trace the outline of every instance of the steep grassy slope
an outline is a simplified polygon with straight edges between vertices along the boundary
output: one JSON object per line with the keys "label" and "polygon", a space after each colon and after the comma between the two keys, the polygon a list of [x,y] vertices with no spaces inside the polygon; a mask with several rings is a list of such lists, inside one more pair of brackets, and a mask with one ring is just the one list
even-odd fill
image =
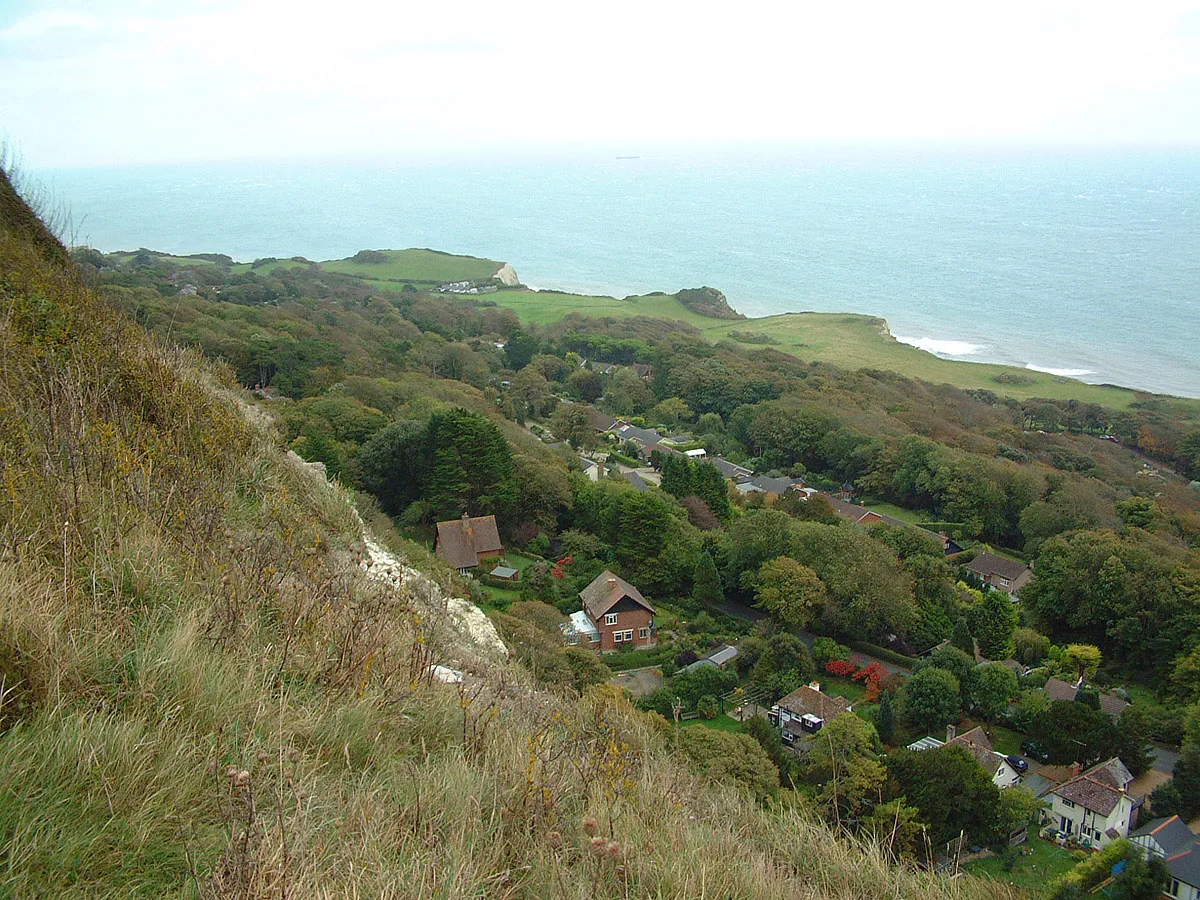
{"label": "steep grassy slope", "polygon": [[[451,641],[425,597],[383,587],[364,573],[360,525],[344,495],[281,453],[265,421],[242,404],[222,371],[158,343],[88,293],[50,235],[31,226],[6,178],[0,178],[0,819],[0,895],[18,897],[629,897],[979,898],[1001,896],[993,886],[968,880],[952,883],[889,866],[867,849],[841,842],[798,807],[763,808],[729,788],[707,785],[676,763],[663,728],[605,689],[579,700],[534,693],[523,672]],[[462,687],[439,685],[429,675],[436,662],[455,664],[468,672]]]}

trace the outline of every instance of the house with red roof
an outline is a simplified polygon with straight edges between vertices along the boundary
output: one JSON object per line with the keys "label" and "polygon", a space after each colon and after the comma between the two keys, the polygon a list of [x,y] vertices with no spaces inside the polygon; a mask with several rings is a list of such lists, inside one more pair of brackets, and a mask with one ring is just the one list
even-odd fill
{"label": "house with red roof", "polygon": [[610,571],[605,570],[580,592],[584,612],[600,637],[598,643],[589,636],[589,643],[596,644],[602,653],[656,646],[656,633],[653,623],[655,610],[638,589]]}

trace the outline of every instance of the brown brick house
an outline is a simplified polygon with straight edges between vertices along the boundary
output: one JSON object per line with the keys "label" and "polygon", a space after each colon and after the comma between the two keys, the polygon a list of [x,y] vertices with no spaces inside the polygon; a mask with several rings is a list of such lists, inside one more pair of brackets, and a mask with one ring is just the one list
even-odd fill
{"label": "brown brick house", "polygon": [[606,569],[580,593],[584,610],[600,635],[599,648],[603,653],[626,649],[653,647],[656,643],[656,633],[653,625],[654,609],[636,588]]}
{"label": "brown brick house", "polygon": [[471,517],[465,514],[460,519],[437,523],[436,555],[462,574],[477,566],[485,559],[503,557],[503,548],[494,516]]}

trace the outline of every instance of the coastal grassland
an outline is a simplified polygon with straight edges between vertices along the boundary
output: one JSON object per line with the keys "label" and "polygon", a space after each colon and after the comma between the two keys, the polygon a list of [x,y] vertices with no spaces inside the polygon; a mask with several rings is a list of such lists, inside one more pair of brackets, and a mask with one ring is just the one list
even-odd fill
{"label": "coastal grassland", "polygon": [[[228,370],[156,340],[90,292],[52,236],[12,223],[16,194],[0,176],[0,599],[0,896],[77,898],[474,897],[903,898],[982,900],[1013,895],[972,878],[954,882],[889,864],[871,848],[834,834],[799,800],[759,803],[730,783],[707,783],[675,756],[665,722],[634,710],[620,693],[600,686],[581,698],[535,691],[526,672],[514,664],[480,657],[440,627],[436,610],[412,590],[386,586],[363,575],[360,524],[346,495],[282,452],[265,407],[247,407]],[[433,682],[430,663],[455,664],[468,674],[462,688]]]}
{"label": "coastal grassland", "polygon": [[[794,313],[730,323],[709,324],[703,333],[714,340],[734,330],[746,330],[768,335],[779,342],[774,348],[808,361],[821,361],[846,369],[866,368],[888,370],[934,383],[947,383],[963,389],[983,389],[1022,400],[1037,397],[1052,399],[1071,399],[1123,410],[1139,399],[1136,391],[1117,387],[1087,384],[1076,380],[1016,367],[982,363],[944,360],[926,351],[901,343],[891,336],[883,319],[853,313]],[[1184,405],[1200,410],[1200,404],[1182,400]]]}
{"label": "coastal grassland", "polygon": [[[1129,389],[1106,385],[1092,385],[1073,379],[1011,366],[948,360],[895,340],[882,318],[858,314],[805,312],[726,322],[701,316],[683,307],[673,295],[654,294],[623,299],[549,291],[510,289],[488,295],[488,299],[516,311],[524,322],[539,325],[552,324],[573,313],[596,318],[646,316],[682,321],[699,329],[708,340],[732,339],[731,332],[748,332],[771,339],[773,348],[808,362],[819,361],[850,370],[865,368],[885,370],[935,383],[951,384],[962,389],[981,389],[1022,400],[1033,397],[1094,403],[1115,409],[1126,409],[1146,396]],[[1187,399],[1165,400],[1174,413],[1200,421],[1200,402]]]}
{"label": "coastal grassland", "polygon": [[504,263],[487,259],[415,248],[411,249],[381,251],[387,261],[376,263],[356,261],[353,257],[341,260],[325,261],[320,264],[322,269],[330,272],[358,276],[374,282],[410,282],[424,284],[437,284],[456,281],[486,281],[495,275]]}

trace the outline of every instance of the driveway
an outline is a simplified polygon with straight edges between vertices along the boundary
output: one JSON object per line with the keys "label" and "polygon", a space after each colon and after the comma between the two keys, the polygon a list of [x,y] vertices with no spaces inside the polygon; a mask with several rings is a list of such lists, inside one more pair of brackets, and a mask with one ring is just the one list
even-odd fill
{"label": "driveway", "polygon": [[610,681],[624,688],[635,697],[646,697],[663,685],[664,678],[660,667],[655,666],[631,670],[617,673]]}
{"label": "driveway", "polygon": [[1179,752],[1159,745],[1152,745],[1150,749],[1150,755],[1152,759],[1152,769],[1156,771],[1165,773],[1169,775],[1173,773],[1174,766],[1178,761],[1180,757]]}

